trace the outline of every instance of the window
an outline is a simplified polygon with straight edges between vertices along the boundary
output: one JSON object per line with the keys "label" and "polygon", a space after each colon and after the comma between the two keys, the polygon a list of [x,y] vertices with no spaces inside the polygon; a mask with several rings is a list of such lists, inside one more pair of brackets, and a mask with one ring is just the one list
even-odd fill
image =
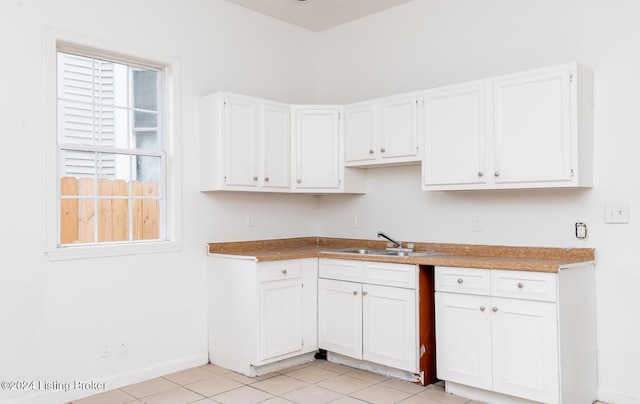
{"label": "window", "polygon": [[55,217],[55,235],[49,230],[49,255],[74,247],[88,247],[81,250],[111,247],[110,252],[96,255],[121,255],[112,248],[163,244],[176,240],[175,175],[169,168],[168,158],[170,126],[174,121],[164,114],[170,105],[167,76],[173,66],[136,59],[79,46],[56,42],[52,65],[55,71],[55,91],[51,85],[50,92],[55,92],[55,105],[51,109],[50,115],[55,123],[55,148],[50,147],[50,156],[55,152],[55,213],[49,208],[49,215]]}

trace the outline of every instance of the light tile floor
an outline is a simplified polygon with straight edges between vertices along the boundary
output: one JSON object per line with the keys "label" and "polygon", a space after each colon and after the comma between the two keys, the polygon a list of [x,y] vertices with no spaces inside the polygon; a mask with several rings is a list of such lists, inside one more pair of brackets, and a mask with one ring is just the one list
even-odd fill
{"label": "light tile floor", "polygon": [[481,403],[446,393],[441,384],[422,386],[385,377],[372,373],[321,360],[316,360],[309,363],[255,378],[250,378],[210,364],[178,372],[75,401],[71,404],[123,404],[127,403],[170,404],[185,404],[189,403],[208,404],[253,404],[257,403],[272,404],[322,404],[326,403],[339,404],[360,404],[364,403],[383,404],[391,403],[414,404],[481,404]]}
{"label": "light tile floor", "polygon": [[316,360],[309,363],[255,378],[250,378],[211,364],[189,369],[75,401],[70,404],[123,404],[127,403],[170,404],[186,404],[190,403],[207,404],[293,404],[360,404],[364,403],[381,404],[399,403],[404,404],[482,404],[482,403],[446,393],[441,383],[428,386],[422,386],[386,377],[322,360]]}

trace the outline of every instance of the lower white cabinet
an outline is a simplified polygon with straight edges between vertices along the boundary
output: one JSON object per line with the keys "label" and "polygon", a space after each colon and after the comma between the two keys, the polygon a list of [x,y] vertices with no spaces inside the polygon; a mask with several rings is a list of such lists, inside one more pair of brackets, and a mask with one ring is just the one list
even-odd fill
{"label": "lower white cabinet", "polygon": [[416,265],[326,259],[320,259],[318,287],[318,319],[319,347],[330,352],[414,373],[419,373],[418,354],[417,273],[418,269]]}
{"label": "lower white cabinet", "polygon": [[436,346],[438,378],[446,381],[448,391],[489,403],[516,402],[515,398],[546,403],[585,404],[593,402],[596,398],[594,271],[592,264],[577,268],[564,269],[557,273],[439,267],[435,269],[436,307]]}
{"label": "lower white cabinet", "polygon": [[258,262],[252,257],[209,256],[208,260],[209,290],[209,354],[210,362],[251,377],[259,375],[261,366],[269,365],[305,354],[313,354],[317,349],[317,258],[263,262]]}

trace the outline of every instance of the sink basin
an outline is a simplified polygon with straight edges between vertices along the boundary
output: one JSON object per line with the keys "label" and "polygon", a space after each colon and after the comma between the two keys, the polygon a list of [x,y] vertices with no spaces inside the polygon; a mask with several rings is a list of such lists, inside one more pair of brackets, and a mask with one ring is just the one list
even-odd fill
{"label": "sink basin", "polygon": [[408,257],[418,257],[425,256],[440,255],[445,254],[441,252],[431,251],[401,251],[395,250],[373,249],[356,249],[348,249],[336,250],[335,252],[346,254],[371,255],[389,256]]}
{"label": "sink basin", "polygon": [[411,257],[430,256],[437,255],[441,255],[445,253],[433,251],[386,251],[381,254],[382,255],[392,256]]}
{"label": "sink basin", "polygon": [[337,250],[336,252],[351,254],[360,254],[379,255],[383,255],[386,251],[387,250],[371,249],[345,249],[341,250]]}

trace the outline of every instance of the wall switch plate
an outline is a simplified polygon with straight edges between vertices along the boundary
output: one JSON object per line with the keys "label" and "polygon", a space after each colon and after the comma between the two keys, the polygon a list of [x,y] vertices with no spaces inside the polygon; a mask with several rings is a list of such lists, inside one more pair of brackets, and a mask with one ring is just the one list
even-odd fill
{"label": "wall switch plate", "polygon": [[575,235],[577,239],[585,240],[587,237],[588,232],[586,223],[579,222],[575,222]]}
{"label": "wall switch plate", "polygon": [[121,337],[116,339],[116,348],[118,353],[126,353],[128,350],[128,345],[126,337]]}
{"label": "wall switch plate", "polygon": [[607,203],[605,206],[605,223],[629,223],[629,207],[628,203]]}
{"label": "wall switch plate", "polygon": [[255,225],[255,217],[253,213],[247,213],[246,216],[246,226],[249,227],[254,227]]}
{"label": "wall switch plate", "polygon": [[351,215],[349,219],[350,224],[350,228],[357,228],[358,223],[358,219],[357,215]]}

